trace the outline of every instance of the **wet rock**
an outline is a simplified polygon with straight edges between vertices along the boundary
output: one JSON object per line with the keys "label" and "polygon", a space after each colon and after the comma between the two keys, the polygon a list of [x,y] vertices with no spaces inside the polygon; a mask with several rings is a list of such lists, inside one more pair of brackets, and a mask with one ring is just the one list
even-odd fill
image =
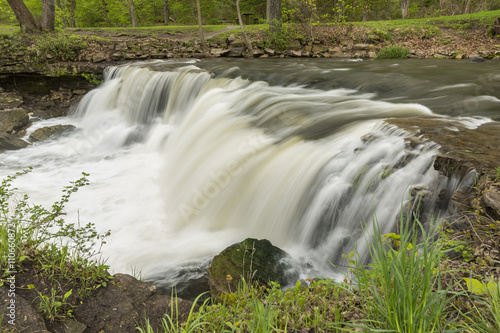
{"label": "wet rock", "polygon": [[13,108],[15,109],[0,110],[0,131],[10,133],[14,133],[22,129],[27,126],[29,121],[29,117],[26,111],[20,108]]}
{"label": "wet rock", "polygon": [[264,239],[260,240],[248,238],[242,242],[234,244],[224,250],[218,255],[214,257],[208,269],[210,290],[213,297],[220,299],[221,294],[234,292],[238,287],[241,278],[244,278],[247,283],[256,282],[260,284],[265,285],[272,281],[277,282],[283,286],[298,280],[298,271],[293,267],[291,257],[284,251],[273,245],[267,240]]}
{"label": "wet rock", "polygon": [[470,58],[470,62],[477,63],[485,62],[486,60],[485,58],[478,56],[474,56]]}
{"label": "wet rock", "polygon": [[[175,317],[175,305],[173,314],[170,313],[171,307],[171,296],[158,294],[155,286],[149,283],[140,281],[129,275],[123,274],[115,274],[114,279],[110,282],[106,288],[100,288],[96,290],[94,294],[83,301],[74,312],[75,319],[79,322],[83,323],[89,327],[85,332],[90,333],[104,332],[111,333],[135,332],[137,326],[144,325],[144,320],[148,317],[150,325],[154,328],[155,332],[162,327],[160,322],[166,313]],[[178,317],[181,322],[187,319],[189,312],[194,303],[177,298]]]}
{"label": "wet rock", "polygon": [[16,150],[24,148],[28,146],[29,144],[25,141],[13,135],[4,132],[0,132],[0,151],[9,150]]}
{"label": "wet rock", "polygon": [[[2,318],[0,327],[0,331],[15,329],[16,332],[37,332],[42,333],[49,332],[41,315],[32,307],[31,303],[21,296],[16,293],[15,298],[9,297],[9,290],[6,283],[4,286],[0,287],[0,318]],[[11,303],[11,300],[15,300],[15,316],[10,316],[10,311],[9,307]],[[14,322],[10,320],[15,319]]]}
{"label": "wet rock", "polygon": [[75,129],[75,126],[71,125],[53,125],[55,126],[50,126],[41,128],[34,131],[29,137],[30,141],[35,142],[39,141],[43,141],[55,136],[58,136],[73,130]]}

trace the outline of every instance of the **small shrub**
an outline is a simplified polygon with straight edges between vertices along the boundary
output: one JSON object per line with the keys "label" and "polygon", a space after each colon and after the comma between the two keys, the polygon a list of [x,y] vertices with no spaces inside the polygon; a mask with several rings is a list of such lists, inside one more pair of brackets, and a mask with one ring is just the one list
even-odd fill
{"label": "small shrub", "polygon": [[399,58],[404,59],[402,58],[407,58],[410,53],[410,50],[402,46],[390,45],[392,46],[385,47],[380,50],[377,56],[377,58],[391,59]]}

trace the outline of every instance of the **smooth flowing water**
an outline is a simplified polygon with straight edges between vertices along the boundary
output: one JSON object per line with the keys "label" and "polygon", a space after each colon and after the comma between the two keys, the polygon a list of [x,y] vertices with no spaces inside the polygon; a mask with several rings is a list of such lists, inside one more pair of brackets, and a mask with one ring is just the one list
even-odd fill
{"label": "smooth flowing water", "polygon": [[[113,272],[137,272],[160,285],[167,286],[203,275],[211,258],[226,247],[247,237],[265,238],[292,254],[305,277],[336,276],[331,263],[340,263],[342,254],[349,254],[356,242],[361,253],[365,251],[363,227],[369,228],[375,216],[384,232],[392,231],[402,208],[414,206],[416,193],[450,194],[461,182],[441,176],[431,167],[438,148],[434,143],[415,145],[405,143],[406,132],[382,123],[387,117],[443,117],[473,128],[485,122],[500,120],[500,78],[494,63],[477,64],[455,61],[396,61],[195,60],[140,63],[106,69],[106,82],[87,94],[69,117],[34,122],[26,136],[38,128],[56,124],[72,124],[78,129],[68,135],[0,155],[0,172],[2,177],[32,165],[34,171],[18,180],[15,185],[38,203],[50,204],[57,199],[63,186],[76,179],[84,172],[90,173],[91,185],[74,195],[66,210],[69,219],[95,223],[99,231],[111,230],[111,238],[102,250]],[[426,200],[424,210],[436,214],[447,204],[433,205],[434,200]]]}

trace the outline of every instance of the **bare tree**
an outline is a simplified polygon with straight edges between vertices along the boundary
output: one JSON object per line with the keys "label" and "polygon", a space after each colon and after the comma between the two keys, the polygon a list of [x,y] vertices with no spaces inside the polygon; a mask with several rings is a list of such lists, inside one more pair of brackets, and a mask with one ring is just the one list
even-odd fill
{"label": "bare tree", "polygon": [[164,16],[164,23],[165,25],[169,25],[170,8],[169,5],[168,0],[163,0]]}
{"label": "bare tree", "polygon": [[137,21],[137,17],[135,9],[135,6],[133,0],[129,0],[129,11],[131,22],[132,27],[136,27],[138,26]]}
{"label": "bare tree", "polygon": [[107,26],[111,26],[111,25],[107,12],[108,14],[107,5],[105,1],[106,0],[102,0],[102,2],[104,13],[105,18]]}
{"label": "bare tree", "polygon": [[409,13],[409,1],[411,0],[401,0],[401,7],[402,19],[404,19],[408,17]]}
{"label": "bare tree", "polygon": [[245,31],[244,27],[241,13],[239,4],[240,2],[240,0],[236,0],[236,7],[237,11],[238,19],[242,33],[243,36],[246,44],[247,46],[248,51],[251,56],[253,55],[253,49],[250,41]]}
{"label": "bare tree", "polygon": [[198,21],[200,38],[202,47],[203,53],[206,53],[207,51],[207,47],[205,42],[202,24],[202,20],[201,9],[200,0],[196,0]]}
{"label": "bare tree", "polygon": [[464,12],[464,14],[468,14],[469,13],[471,0],[466,0]]}

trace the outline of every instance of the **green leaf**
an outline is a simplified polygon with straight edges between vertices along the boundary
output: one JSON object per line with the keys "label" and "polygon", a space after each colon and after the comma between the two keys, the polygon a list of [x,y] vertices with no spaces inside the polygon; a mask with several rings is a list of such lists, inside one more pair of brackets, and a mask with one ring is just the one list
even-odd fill
{"label": "green leaf", "polygon": [[72,289],[70,290],[64,294],[64,295],[63,299],[67,299],[70,295],[71,297],[72,291]]}
{"label": "green leaf", "polygon": [[35,289],[34,285],[33,284],[29,284],[28,286],[27,284],[28,289]]}
{"label": "green leaf", "polygon": [[487,286],[478,280],[476,279],[463,278],[466,282],[468,291],[473,293],[474,294],[479,295],[486,294],[488,290]]}

